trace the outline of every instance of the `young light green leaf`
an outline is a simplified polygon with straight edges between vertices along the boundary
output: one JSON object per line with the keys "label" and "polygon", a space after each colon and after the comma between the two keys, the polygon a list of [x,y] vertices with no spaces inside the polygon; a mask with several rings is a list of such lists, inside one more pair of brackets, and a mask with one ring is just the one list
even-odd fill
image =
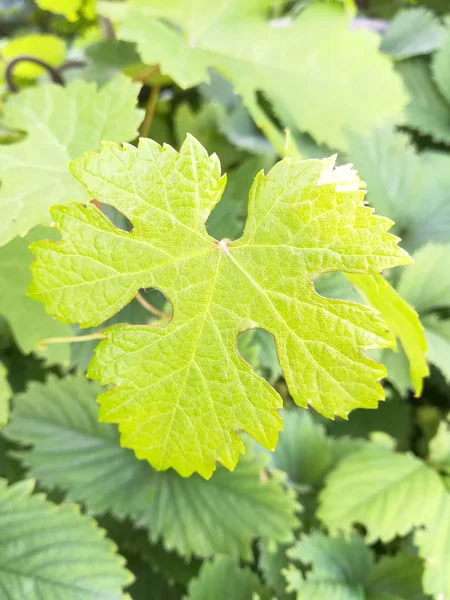
{"label": "young light green leaf", "polygon": [[[9,62],[20,56],[26,55],[39,59],[54,67],[58,67],[64,62],[66,51],[66,46],[64,40],[56,36],[49,34],[30,34],[11,39],[2,50],[2,58]],[[35,79],[41,76],[45,73],[45,68],[31,62],[24,62],[17,65],[14,69],[14,76],[19,78],[28,79]]]}
{"label": "young light green leaf", "polygon": [[34,352],[45,358],[48,363],[59,363],[68,364],[70,359],[70,347],[68,343],[62,343],[45,347],[38,347],[38,342],[45,338],[72,336],[71,327],[55,320],[46,313],[43,307],[29,298],[26,293],[31,281],[30,265],[34,257],[28,247],[31,242],[44,238],[58,239],[56,231],[49,228],[35,227],[24,239],[17,238],[9,242],[6,246],[0,247],[0,279],[2,290],[0,297],[0,313],[8,322],[19,348],[26,354]]}
{"label": "young light green leaf", "polygon": [[3,597],[12,600],[34,600],[63,598],[67,600],[118,600],[125,597],[120,589],[131,582],[131,574],[123,567],[125,560],[115,554],[115,546],[96,525],[94,521],[81,514],[77,506],[69,504],[57,506],[46,500],[42,494],[32,495],[34,481],[23,481],[8,487],[6,480],[0,478],[0,587]]}
{"label": "young light green leaf", "polygon": [[370,276],[369,275],[346,275],[350,280],[362,293],[371,305],[379,311],[390,330],[400,341],[409,361],[411,378],[414,386],[416,396],[420,396],[423,388],[423,379],[429,375],[429,371],[425,356],[427,349],[426,337],[418,316],[415,310],[405,302],[388,281],[378,274]]}
{"label": "young light green leaf", "polygon": [[216,557],[213,562],[205,562],[200,571],[198,578],[192,580],[189,586],[189,593],[185,600],[227,600],[234,598],[241,600],[270,600],[271,597],[269,591],[264,588],[257,575],[247,568],[240,568],[236,563],[234,559],[226,557]]}
{"label": "young light green leaf", "polygon": [[[209,69],[213,67],[230,80],[248,108],[255,107],[255,92],[264,92],[285,124],[310,133],[319,143],[324,142],[331,147],[346,148],[346,130],[364,131],[399,118],[407,99],[401,82],[393,71],[389,58],[378,51],[376,36],[368,31],[349,31],[350,15],[336,5],[314,3],[303,10],[296,20],[281,29],[266,21],[267,6],[258,0],[247,1],[229,0],[204,4],[204,0],[150,4],[131,0],[124,6],[108,3],[101,3],[100,12],[118,23],[119,38],[136,42],[144,63],[157,64],[182,87],[187,88],[209,80]],[[329,119],[331,97],[333,118]]]}
{"label": "young light green leaf", "polygon": [[341,530],[348,533],[356,523],[363,524],[367,531],[367,540],[370,544],[376,540],[389,541],[398,535],[406,535],[412,528],[424,525],[432,514],[438,509],[442,488],[442,484],[437,473],[419,459],[410,454],[398,454],[380,445],[372,444],[349,456],[338,464],[337,468],[327,477],[326,486],[321,494],[318,515],[332,533]]}
{"label": "young light green leaf", "polygon": [[0,364],[0,429],[6,424],[8,420],[9,410],[9,400],[12,395],[12,391],[9,385],[7,378],[7,371],[5,367],[1,361]]}
{"label": "young light green leaf", "polygon": [[444,36],[444,29],[442,25],[431,10],[419,6],[399,11],[391,21],[382,39],[380,49],[384,52],[400,59],[430,53],[436,50],[441,46]]}
{"label": "young light green leaf", "polygon": [[450,423],[447,416],[447,419],[439,423],[438,431],[429,444],[429,462],[436,467],[445,471],[450,474]]}
{"label": "young light green leaf", "polygon": [[423,581],[423,586],[426,593],[431,594],[438,600],[444,600],[450,596],[450,569],[448,568],[450,552],[450,495],[442,485],[442,489],[439,501],[434,510],[430,513],[424,529],[416,531],[414,539],[415,543],[418,547],[420,556],[424,559],[425,567]]}
{"label": "young light green leaf", "polygon": [[131,517],[136,523],[148,527],[154,541],[162,538],[166,547],[186,555],[195,554],[203,556],[222,553],[251,557],[251,541],[258,536],[281,542],[289,542],[297,522],[295,514],[298,506],[292,493],[285,489],[279,475],[268,476],[265,472],[266,461],[264,457],[255,458],[249,450],[232,473],[220,467],[209,482],[196,475],[186,480],[172,471],[157,473],[144,461],[138,461],[132,452],[120,447],[116,426],[98,422],[98,410],[95,399],[100,387],[81,378],[68,378],[63,380],[51,380],[47,384],[31,383],[27,392],[16,396],[12,418],[4,432],[7,438],[21,444],[32,445],[32,450],[14,453],[29,468],[29,473],[47,488],[58,488],[67,492],[66,498],[71,501],[84,502],[91,513],[102,514],[108,511],[120,519]]}
{"label": "young light green leaf", "polygon": [[67,162],[86,151],[99,149],[101,140],[106,139],[121,141],[134,139],[143,112],[135,108],[139,84],[132,84],[125,76],[119,76],[99,90],[92,84],[77,79],[65,88],[55,85],[49,85],[28,89],[9,98],[4,107],[4,125],[26,131],[27,136],[19,143],[0,146],[0,207],[4,216],[0,228],[0,245],[4,244],[17,235],[25,235],[34,225],[50,223],[51,219],[48,209],[53,204],[74,201],[87,202],[89,197],[84,189],[67,172]]}
{"label": "young light green leaf", "polygon": [[107,340],[100,344],[87,374],[92,378],[119,386],[100,396],[102,420],[121,424],[122,443],[159,470],[172,467],[185,477],[196,471],[210,478],[216,460],[233,469],[243,446],[235,431],[240,428],[266,447],[274,449],[281,423],[277,410],[282,400],[267,382],[256,375],[235,350],[238,333],[257,326],[274,334],[280,363],[292,396],[301,407],[310,404],[325,416],[346,415],[357,406],[375,407],[383,392],[377,380],[385,374],[383,368],[360,354],[367,349],[393,344],[383,322],[368,307],[319,297],[311,283],[321,273],[335,271],[375,273],[389,267],[410,262],[408,254],[397,246],[398,239],[387,232],[392,222],[374,214],[364,203],[364,193],[356,190],[347,170],[333,169],[333,160],[281,161],[266,175],[258,173],[250,191],[249,209],[244,235],[236,241],[212,239],[205,230],[205,221],[222,194],[226,182],[216,156],[209,157],[197,140],[189,136],[179,152],[143,138],[138,148],[107,143],[100,154],[89,154],[71,164],[72,172],[100,202],[114,206],[132,221],[134,228],[130,233],[118,230],[94,205],[55,207],[51,212],[63,237],[62,243],[46,242],[35,244],[34,280],[29,291],[31,297],[46,302],[47,310],[62,321],[94,325],[106,320],[134,297],[139,288],[159,288],[173,304],[174,317],[167,328],[119,326],[108,329]]}

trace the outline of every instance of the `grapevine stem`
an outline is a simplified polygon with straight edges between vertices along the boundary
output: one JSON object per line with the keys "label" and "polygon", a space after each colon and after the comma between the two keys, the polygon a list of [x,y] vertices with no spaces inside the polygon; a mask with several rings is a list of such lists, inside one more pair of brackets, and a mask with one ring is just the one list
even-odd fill
{"label": "grapevine stem", "polygon": [[140,292],[139,291],[136,295],[136,300],[149,312],[159,317],[166,317],[167,315],[162,311],[156,308],[152,305],[142,296]]}
{"label": "grapevine stem", "polygon": [[154,115],[159,94],[160,88],[158,85],[153,85],[146,107],[145,116],[140,128],[140,133],[141,137],[148,137],[150,129]]}
{"label": "grapevine stem", "polygon": [[59,337],[48,338],[42,339],[37,343],[37,347],[42,350],[46,348],[49,344],[64,343],[72,343],[83,342],[98,339],[104,339],[106,338],[105,334],[100,332],[95,333],[77,336]]}

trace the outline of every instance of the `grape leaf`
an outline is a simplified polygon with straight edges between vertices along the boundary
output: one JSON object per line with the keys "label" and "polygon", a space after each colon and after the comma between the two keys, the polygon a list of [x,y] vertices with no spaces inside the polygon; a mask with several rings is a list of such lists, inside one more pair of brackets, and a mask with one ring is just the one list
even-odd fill
{"label": "grape leaf", "polygon": [[78,80],[63,88],[56,85],[48,85],[25,90],[9,98],[4,107],[4,124],[12,128],[24,129],[27,133],[26,138],[18,143],[0,146],[0,208],[5,216],[0,225],[0,245],[4,244],[17,235],[25,235],[34,225],[50,223],[49,207],[53,204],[74,201],[88,201],[89,197],[86,192],[69,174],[66,167],[68,161],[81,155],[85,151],[98,149],[103,138],[118,141],[134,139],[143,112],[135,109],[139,84],[133,84],[124,76],[119,76],[97,91],[96,85]]}
{"label": "grape leaf", "polygon": [[380,445],[371,444],[345,458],[327,478],[326,485],[321,494],[318,516],[333,533],[339,530],[347,532],[352,530],[353,523],[362,523],[367,531],[367,540],[370,544],[376,540],[389,541],[398,535],[405,535],[414,527],[424,525],[432,514],[437,510],[443,486],[437,473],[411,454],[398,454]]}
{"label": "grape leaf", "polygon": [[447,419],[439,423],[438,431],[437,432],[430,442],[429,447],[429,462],[436,467],[450,474],[450,424],[447,416]]}
{"label": "grape leaf", "polygon": [[119,385],[101,396],[101,420],[120,423],[122,445],[133,448],[139,458],[147,458],[156,469],[174,468],[185,477],[196,471],[209,478],[216,460],[233,469],[243,446],[235,430],[242,429],[265,447],[274,449],[281,420],[276,410],[282,400],[267,382],[255,374],[235,350],[238,333],[259,326],[275,336],[280,363],[291,394],[299,406],[311,405],[325,416],[344,415],[358,406],[375,407],[383,392],[377,380],[385,374],[383,368],[359,353],[364,350],[393,344],[384,324],[368,307],[317,296],[311,282],[321,273],[338,270],[373,273],[411,260],[397,245],[398,239],[387,232],[392,222],[376,215],[364,203],[364,194],[345,181],[347,170],[333,170],[332,160],[281,161],[266,175],[258,173],[252,186],[244,235],[237,242],[215,240],[207,235],[204,222],[226,187],[216,156],[209,157],[201,145],[189,135],[179,154],[171,148],[143,138],[138,148],[105,143],[100,154],[90,154],[71,163],[71,172],[86,185],[91,196],[120,210],[135,226],[131,233],[120,231],[92,204],[52,208],[52,215],[64,241],[35,243],[34,279],[28,292],[35,299],[46,302],[47,310],[62,321],[94,326],[112,315],[133,298],[139,288],[157,287],[173,303],[174,317],[167,328],[119,326],[108,329],[107,339],[99,345],[87,375],[102,382]]}
{"label": "grape leaf", "polygon": [[389,283],[379,274],[370,276],[364,275],[348,275],[349,280],[356,285],[374,308],[378,309],[391,332],[398,337],[404,349],[409,361],[411,377],[416,395],[420,396],[423,389],[423,379],[429,375],[429,371],[425,356],[427,349],[427,344],[424,331],[416,312],[412,307],[408,305]]}
{"label": "grape leaf", "polygon": [[213,562],[205,562],[200,571],[199,575],[196,579],[192,580],[189,586],[189,592],[186,600],[226,600],[233,598],[239,598],[239,600],[270,600],[271,597],[268,591],[264,589],[257,575],[247,568],[240,568],[236,563],[234,559],[226,557],[216,557]]}
{"label": "grape leaf", "polygon": [[93,520],[81,515],[77,506],[68,504],[57,506],[46,500],[42,494],[32,495],[34,481],[23,481],[7,487],[6,480],[0,478],[0,586],[3,597],[12,600],[40,600],[44,598],[63,598],[67,600],[118,600],[124,597],[120,588],[130,582],[130,574],[123,566],[125,561],[114,553],[115,546],[96,525]]}
{"label": "grape leaf", "polygon": [[446,379],[450,382],[450,319],[440,319],[434,315],[428,315],[423,320],[427,341],[428,348],[427,359],[440,370]]}
{"label": "grape leaf", "polygon": [[385,52],[397,58],[405,58],[430,53],[436,50],[441,46],[444,36],[444,28],[440,22],[431,11],[423,7],[417,7],[399,11],[391,21],[382,39],[380,49]]}
{"label": "grape leaf", "polygon": [[1,361],[0,364],[0,428],[4,426],[8,422],[9,408],[9,400],[12,394],[12,391],[9,385],[7,378],[7,372],[5,367]]}
{"label": "grape leaf", "polygon": [[[54,67],[58,67],[64,62],[66,53],[66,48],[64,40],[53,35],[49,34],[31,34],[11,39],[2,50],[2,58],[9,62],[18,57],[24,55],[34,57],[39,59]],[[43,75],[46,71],[42,66],[29,62],[23,62],[14,67],[14,76],[19,78],[30,79],[35,79]]]}
{"label": "grape leaf", "polygon": [[2,293],[0,297],[0,313],[6,320],[21,351],[26,354],[32,351],[45,358],[48,363],[57,363],[68,364],[70,359],[70,348],[69,344],[60,343],[40,349],[36,343],[45,338],[71,336],[71,330],[69,326],[56,321],[45,312],[44,307],[30,299],[26,294],[31,278],[30,265],[34,257],[28,247],[31,242],[47,237],[54,239],[58,237],[52,228],[36,227],[24,239],[18,238],[10,241],[6,246],[0,247],[0,280],[2,284]]}
{"label": "grape leaf", "polygon": [[172,471],[157,473],[144,461],[138,461],[132,452],[119,446],[119,435],[115,426],[98,422],[98,408],[95,401],[100,386],[80,378],[69,378],[62,380],[52,380],[44,384],[31,382],[27,393],[16,395],[11,420],[3,432],[7,438],[20,444],[33,445],[32,450],[14,453],[29,468],[29,474],[47,488],[58,488],[67,492],[66,498],[71,501],[84,502],[91,513],[99,515],[108,511],[120,519],[131,517],[136,523],[148,527],[153,540],[163,539],[166,547],[186,555],[193,554],[209,556],[215,553],[225,553],[251,558],[251,541],[258,536],[281,542],[288,542],[292,537],[292,529],[298,524],[295,514],[298,507],[292,492],[286,491],[276,472],[272,477],[262,476],[266,463],[265,457],[254,458],[249,450],[232,473],[221,467],[208,482],[197,475],[185,480]]}
{"label": "grape leaf", "polygon": [[[345,130],[367,131],[388,121],[396,120],[401,114],[406,98],[401,82],[394,72],[389,59],[377,50],[378,39],[373,33],[366,31],[349,31],[350,16],[342,8],[328,4],[314,4],[303,10],[298,18],[286,28],[274,27],[266,20],[267,3],[253,0],[244,3],[239,0],[222,0],[207,4],[204,0],[149,3],[138,0],[131,0],[125,5],[101,3],[99,11],[119,23],[119,38],[137,42],[143,61],[149,64],[157,63],[181,87],[190,87],[209,80],[208,68],[213,67],[229,79],[251,113],[255,105],[256,91],[264,92],[286,125],[308,132],[318,141],[339,148],[346,148]],[[330,98],[332,98],[333,116],[330,120]]]}

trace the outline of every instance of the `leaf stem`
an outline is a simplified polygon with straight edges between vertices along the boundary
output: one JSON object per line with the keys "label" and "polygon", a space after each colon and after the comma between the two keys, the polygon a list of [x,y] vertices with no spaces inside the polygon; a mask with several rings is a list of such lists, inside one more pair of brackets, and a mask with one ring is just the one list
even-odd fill
{"label": "leaf stem", "polygon": [[140,128],[140,137],[148,137],[155,111],[160,89],[160,86],[154,85],[151,90],[151,92],[146,107],[145,116]]}
{"label": "leaf stem", "polygon": [[38,341],[36,345],[39,349],[43,350],[46,349],[49,344],[64,343],[75,343],[88,341],[98,339],[105,339],[106,337],[104,333],[100,332],[95,333],[77,336],[57,337],[49,338],[45,338]]}
{"label": "leaf stem", "polygon": [[149,312],[159,317],[163,318],[167,317],[166,313],[158,309],[152,305],[142,296],[140,292],[137,292],[136,296],[136,300]]}

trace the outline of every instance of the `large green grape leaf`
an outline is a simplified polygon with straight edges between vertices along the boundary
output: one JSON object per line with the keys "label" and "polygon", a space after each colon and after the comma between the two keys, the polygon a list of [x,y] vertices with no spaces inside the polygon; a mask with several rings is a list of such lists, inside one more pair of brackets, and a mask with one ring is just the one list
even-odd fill
{"label": "large green grape leaf", "polygon": [[437,510],[443,486],[437,473],[419,459],[408,453],[398,454],[387,448],[373,444],[343,459],[327,479],[326,486],[321,494],[318,516],[332,532],[340,530],[346,532],[351,531],[355,523],[362,523],[367,531],[367,541],[372,542],[378,539],[385,541],[391,540],[397,535],[406,535],[412,528],[424,525],[430,517]]}
{"label": "large green grape leaf", "polygon": [[257,575],[247,568],[240,568],[232,558],[218,556],[213,562],[205,562],[200,571],[198,578],[192,580],[189,586],[189,593],[185,600],[230,600],[232,597],[240,600],[271,600],[271,595],[263,586]]}
{"label": "large green grape leaf", "polygon": [[279,475],[266,476],[264,457],[253,457],[250,451],[242,457],[233,473],[221,467],[208,482],[196,475],[186,480],[172,471],[157,473],[144,461],[138,461],[132,452],[120,447],[116,426],[98,422],[98,409],[95,399],[100,387],[81,378],[67,378],[63,380],[51,380],[45,384],[31,383],[27,392],[16,396],[11,420],[4,432],[7,439],[33,447],[28,451],[14,453],[29,469],[29,474],[47,488],[58,488],[67,492],[66,498],[71,501],[84,502],[91,513],[102,514],[108,511],[119,518],[131,517],[136,522],[149,528],[150,535],[155,541],[162,538],[166,547],[184,554],[211,555],[215,553],[225,553],[251,558],[251,541],[258,536],[281,542],[288,542],[297,523],[295,514],[298,507],[292,493],[284,489]]}
{"label": "large green grape leaf", "polygon": [[7,372],[5,367],[1,361],[0,364],[0,429],[6,424],[8,420],[9,410],[9,400],[12,394],[12,391],[9,385],[7,378]]}
{"label": "large green grape leaf", "polygon": [[408,358],[410,366],[410,372],[416,395],[420,397],[423,387],[423,379],[429,375],[429,371],[425,356],[427,349],[427,344],[425,334],[416,311],[408,305],[390,284],[381,275],[377,274],[372,276],[362,275],[352,275],[348,277],[361,291],[373,307],[379,310],[391,332],[399,339]]}
{"label": "large green grape leaf", "polygon": [[56,85],[49,85],[32,88],[10,97],[4,107],[4,125],[26,131],[27,135],[21,142],[0,146],[0,206],[3,216],[0,226],[0,245],[4,244],[17,235],[24,235],[37,224],[46,224],[52,222],[48,210],[52,204],[74,201],[86,202],[89,198],[84,189],[68,174],[66,166],[68,161],[81,155],[86,151],[99,149],[101,140],[108,139],[120,142],[133,139],[142,116],[142,111],[135,109],[139,84],[133,84],[124,76],[119,76],[98,90],[94,84],[78,80],[63,88]]}
{"label": "large green grape leaf", "polygon": [[378,51],[378,39],[373,33],[366,31],[350,31],[349,25],[350,16],[340,7],[330,4],[315,4],[303,10],[298,18],[287,27],[275,27],[266,20],[268,2],[231,0],[208,2],[204,0],[161,2],[148,3],[144,0],[130,0],[124,5],[101,2],[99,11],[119,23],[119,38],[136,42],[144,63],[156,63],[182,87],[190,87],[209,80],[208,68],[213,67],[233,83],[235,89],[251,112],[256,108],[255,96],[258,91],[264,92],[286,124],[310,133],[317,141],[339,148],[346,146],[345,130],[364,131],[399,118],[407,99],[400,81],[393,71],[389,58]]}
{"label": "large green grape leaf", "polygon": [[108,329],[107,339],[99,345],[88,372],[89,377],[118,385],[100,397],[102,421],[120,423],[122,445],[133,448],[139,458],[147,458],[156,469],[174,468],[185,477],[196,471],[209,478],[217,461],[232,469],[244,447],[235,430],[244,430],[265,447],[274,449],[282,422],[276,409],[283,403],[273,388],[251,370],[235,349],[238,333],[259,326],[275,337],[280,364],[293,399],[301,406],[311,405],[325,416],[346,415],[356,407],[375,407],[383,394],[378,381],[385,369],[360,354],[367,349],[392,345],[392,340],[382,320],[365,306],[319,297],[311,283],[319,274],[338,270],[356,273],[374,273],[411,260],[397,244],[398,239],[387,232],[392,222],[373,214],[345,170],[334,169],[332,160],[281,161],[266,175],[258,173],[250,191],[248,215],[243,236],[236,241],[212,239],[205,230],[205,221],[222,194],[226,182],[216,156],[209,157],[201,145],[189,135],[179,154],[174,149],[143,138],[138,148],[105,143],[100,154],[91,153],[71,163],[71,171],[100,202],[114,206],[135,226],[130,233],[119,230],[92,204],[52,208],[52,215],[63,238],[62,242],[39,242],[32,247],[37,259],[29,295],[46,303],[47,310],[64,322],[80,322],[82,326],[96,325],[112,315],[133,298],[139,288],[158,288],[172,303],[174,316],[167,328],[119,326]]}
{"label": "large green grape leaf", "polygon": [[2,285],[2,292],[0,296],[0,315],[6,319],[17,343],[23,353],[27,354],[32,351],[42,356],[50,363],[69,363],[70,357],[70,347],[68,343],[61,343],[43,348],[38,347],[38,341],[47,338],[71,336],[71,327],[55,320],[45,312],[44,307],[30,299],[26,293],[31,280],[30,265],[34,257],[28,247],[31,242],[48,237],[56,239],[58,234],[52,229],[37,226],[24,238],[17,238],[0,248],[0,281]]}
{"label": "large green grape leaf", "polygon": [[319,531],[308,535],[303,535],[299,542],[287,552],[290,557],[312,567],[304,578],[296,566],[290,565],[286,572],[286,577],[291,589],[297,591],[297,600],[380,600],[426,600],[421,588],[422,562],[416,556],[400,553],[394,556],[385,556],[375,563],[373,553],[364,543],[361,537],[357,536],[349,539],[328,537]]}
{"label": "large green grape leaf", "polygon": [[8,487],[6,480],[0,478],[0,584],[1,596],[10,600],[35,600],[63,598],[67,600],[118,600],[124,597],[120,588],[130,583],[131,577],[123,566],[125,561],[114,553],[115,546],[96,525],[93,520],[81,515],[78,507],[70,504],[57,506],[46,500],[42,494],[32,495],[34,481],[23,481]]}

